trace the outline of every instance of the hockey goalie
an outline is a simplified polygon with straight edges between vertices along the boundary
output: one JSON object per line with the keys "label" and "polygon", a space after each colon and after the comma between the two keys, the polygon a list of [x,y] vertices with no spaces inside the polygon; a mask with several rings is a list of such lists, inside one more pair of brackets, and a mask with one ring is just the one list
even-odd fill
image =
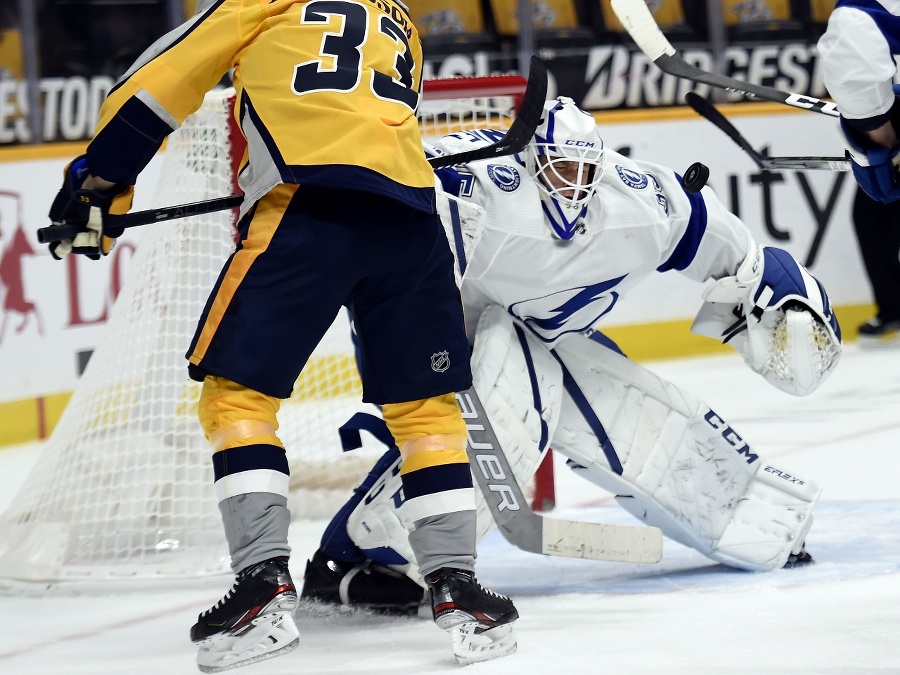
{"label": "hockey goalie", "polygon": [[[820,490],[811,480],[770,463],[708,404],[625,357],[597,328],[628,292],[650,274],[676,272],[702,283],[703,303],[691,330],[733,345],[752,370],[783,391],[800,396],[811,394],[835,368],[841,352],[840,330],[823,286],[784,250],[756,245],[744,224],[726,209],[708,187],[689,193],[676,171],[606,150],[594,119],[567,98],[547,101],[542,122],[523,156],[493,159],[437,172],[445,194],[483,209],[483,231],[469,261],[459,261],[476,388],[519,483],[527,482],[549,447],[567,457],[570,468],[615,497],[617,502],[635,517],[712,560],[735,568],[764,572],[813,561],[804,546]],[[408,541],[397,448],[390,448],[329,525],[306,570],[303,596],[312,601],[393,611],[415,610],[424,593]],[[455,153],[494,141],[493,131],[450,134],[428,150],[434,153]],[[491,527],[491,515],[480,498],[478,536]],[[354,425],[384,435],[374,418]]]}

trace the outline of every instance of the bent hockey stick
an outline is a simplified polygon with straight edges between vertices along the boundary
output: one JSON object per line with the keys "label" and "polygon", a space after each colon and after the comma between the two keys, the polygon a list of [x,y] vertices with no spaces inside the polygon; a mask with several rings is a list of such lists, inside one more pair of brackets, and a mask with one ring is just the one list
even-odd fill
{"label": "bent hockey stick", "polygon": [[737,79],[703,70],[688,63],[676,54],[676,51],[657,25],[644,0],[611,0],[611,5],[615,14],[639,48],[663,71],[672,75],[761,99],[786,104],[794,107],[813,111],[836,117],[840,115],[835,104],[813,97],[745,82]]}
{"label": "bent hockey stick", "polygon": [[538,56],[531,56],[527,85],[520,106],[515,118],[502,139],[490,145],[459,153],[433,157],[428,160],[433,170],[475,161],[515,154],[522,151],[530,141],[542,117],[548,86],[548,78],[546,66]]}
{"label": "bent hockey stick", "polygon": [[[527,85],[516,117],[503,137],[493,144],[454,154],[432,157],[428,159],[433,170],[474,161],[515,154],[525,149],[540,122],[547,93],[548,79],[546,65],[536,56],[532,56]],[[243,194],[192,203],[146,210],[118,216],[106,216],[110,227],[130,228],[168,220],[188,217],[237,208],[242,204]],[[57,241],[73,239],[79,230],[76,226],[63,223],[37,229],[38,243],[47,244]]]}
{"label": "bent hockey stick", "polygon": [[517,548],[534,553],[562,557],[637,563],[657,563],[662,558],[662,533],[657,527],[613,525],[589,522],[564,520],[538,514],[531,510],[492,428],[480,400],[473,387],[456,395],[467,427],[468,442],[467,448],[473,475],[490,509],[493,518],[503,536]]}
{"label": "bent hockey stick", "polygon": [[816,170],[847,171],[851,169],[850,159],[843,157],[825,157],[809,156],[787,157],[766,157],[753,148],[732,123],[707,99],[700,96],[694,92],[689,92],[684,96],[687,102],[696,112],[709,121],[731,138],[737,145],[749,155],[760,169],[773,170]]}

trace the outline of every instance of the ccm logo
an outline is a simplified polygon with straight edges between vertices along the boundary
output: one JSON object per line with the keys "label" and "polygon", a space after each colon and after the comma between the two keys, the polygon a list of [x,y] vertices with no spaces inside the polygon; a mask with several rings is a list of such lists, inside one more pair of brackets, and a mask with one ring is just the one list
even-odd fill
{"label": "ccm logo", "polygon": [[836,113],[838,112],[836,104],[819,100],[814,98],[799,94],[791,93],[786,97],[785,102],[796,107],[811,109],[815,108],[823,111]]}
{"label": "ccm logo", "polygon": [[569,139],[564,142],[564,146],[565,145],[580,147],[594,147],[596,143],[587,141]]}
{"label": "ccm logo", "polygon": [[457,393],[457,398],[466,424],[469,446],[473,451],[475,462],[475,466],[487,484],[487,490],[497,496],[499,500],[497,508],[498,513],[506,510],[515,511],[522,509],[515,493],[509,484],[511,479],[506,473],[503,466],[498,457],[500,450],[495,447],[483,424],[479,423],[480,416],[471,397],[468,393]]}
{"label": "ccm logo", "polygon": [[734,448],[737,453],[745,456],[747,464],[751,464],[757,460],[758,456],[751,452],[748,444],[725,422],[714,411],[710,410],[704,417],[707,423],[714,429],[718,430],[725,441]]}

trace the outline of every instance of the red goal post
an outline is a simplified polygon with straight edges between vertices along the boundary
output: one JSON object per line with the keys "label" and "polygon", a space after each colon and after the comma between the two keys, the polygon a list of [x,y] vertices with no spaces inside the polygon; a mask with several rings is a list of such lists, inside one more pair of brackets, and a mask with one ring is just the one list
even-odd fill
{"label": "red goal post", "polygon": [[[218,212],[144,226],[137,249],[103,335],[60,420],[30,474],[0,518],[0,590],[38,592],[66,584],[108,587],[111,581],[126,582],[192,578],[229,572],[228,557],[213,485],[210,451],[196,417],[199,384],[188,379],[184,354],[206,298],[234,244],[234,212]],[[279,412],[279,434],[286,446],[291,470],[290,510],[299,519],[328,519],[385,449],[372,438],[354,452],[343,453],[337,429],[357,411],[376,411],[363,403],[346,317],[342,313],[322,341]],[[168,139],[153,206],[189,203],[233,194],[237,161],[244,150],[233,123],[233,92],[218,90]],[[526,85],[525,78],[515,75],[426,80],[420,118],[424,136],[480,127],[508,127]]]}

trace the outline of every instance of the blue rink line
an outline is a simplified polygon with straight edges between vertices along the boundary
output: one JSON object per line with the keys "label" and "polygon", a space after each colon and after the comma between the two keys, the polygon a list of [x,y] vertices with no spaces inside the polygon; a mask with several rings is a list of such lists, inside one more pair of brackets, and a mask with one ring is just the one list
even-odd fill
{"label": "blue rink line", "polygon": [[[622,594],[658,593],[685,590],[697,592],[773,588],[838,581],[900,572],[900,501],[874,501],[820,502],[814,512],[814,521],[807,540],[807,548],[815,560],[814,564],[798,568],[764,573],[746,572],[715,563],[695,551],[668,539],[664,540],[663,560],[658,564],[646,565],[571,559],[530,554],[514,548],[504,540],[498,531],[493,530],[479,544],[478,576],[480,581],[494,590],[516,596],[533,596],[575,593]],[[559,517],[615,524],[635,524],[635,520],[620,508],[607,506],[567,510],[554,515]]]}

